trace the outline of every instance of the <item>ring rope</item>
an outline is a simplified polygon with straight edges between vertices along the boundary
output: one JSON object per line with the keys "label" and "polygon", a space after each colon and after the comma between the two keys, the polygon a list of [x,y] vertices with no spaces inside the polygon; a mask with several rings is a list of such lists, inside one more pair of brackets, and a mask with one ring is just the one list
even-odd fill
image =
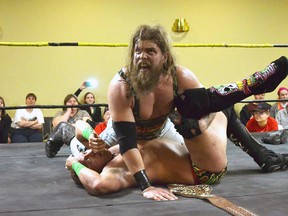
{"label": "ring rope", "polygon": [[[31,47],[38,47],[51,46],[55,47],[62,46],[82,46],[103,47],[128,47],[128,43],[96,43],[74,42],[0,42],[0,46],[10,46]],[[225,43],[221,44],[172,44],[173,47],[180,47],[184,48],[191,47],[215,47],[220,48],[218,47],[231,48],[284,48],[288,47],[288,44],[228,44]]]}
{"label": "ring rope", "polygon": [[[79,108],[88,107],[108,107],[108,104],[102,103],[104,104],[94,104],[70,105],[43,105],[25,106],[10,106],[0,107],[0,110],[8,110],[34,108],[47,109],[66,108],[71,108],[75,107]],[[252,103],[269,102],[287,102],[288,100],[288,99],[273,99],[269,100],[243,100],[238,103]]]}
{"label": "ring rope", "polygon": [[43,105],[25,106],[10,106],[0,107],[0,110],[6,110],[23,109],[27,109],[36,108],[47,109],[64,108],[71,108],[75,107],[79,108],[86,107],[108,107],[108,104],[85,104],[81,105]]}
{"label": "ring rope", "polygon": [[254,103],[269,102],[287,102],[288,100],[288,99],[265,99],[263,100],[245,100],[238,102],[241,103]]}

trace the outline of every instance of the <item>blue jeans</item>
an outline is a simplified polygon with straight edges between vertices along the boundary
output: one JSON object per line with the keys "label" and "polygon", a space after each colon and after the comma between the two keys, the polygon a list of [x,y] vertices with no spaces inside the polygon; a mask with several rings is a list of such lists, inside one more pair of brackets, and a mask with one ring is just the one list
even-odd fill
{"label": "blue jeans", "polygon": [[30,129],[26,128],[28,129],[12,129],[11,134],[11,142],[14,143],[18,143],[35,142],[43,142],[43,140],[42,133],[38,130]]}

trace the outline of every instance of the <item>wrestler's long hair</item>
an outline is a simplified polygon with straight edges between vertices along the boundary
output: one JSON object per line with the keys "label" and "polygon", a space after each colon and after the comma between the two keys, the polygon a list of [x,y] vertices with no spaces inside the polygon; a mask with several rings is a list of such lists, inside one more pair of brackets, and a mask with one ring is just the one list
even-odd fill
{"label": "wrestler's long hair", "polygon": [[[162,53],[167,55],[167,60],[165,64],[163,66],[163,70],[162,74],[165,75],[171,74],[175,69],[175,58],[172,52],[171,44],[167,34],[163,27],[159,25],[154,26],[144,25],[139,26],[136,31],[132,37],[129,47],[129,53],[127,61],[127,67],[128,71],[126,75],[126,81],[127,81],[130,88],[132,87],[129,79],[131,72],[135,67],[133,60],[134,60],[134,55],[136,43],[140,41],[147,40],[149,40],[155,43],[160,49]],[[130,90],[128,97],[129,96],[133,93],[131,89]]]}

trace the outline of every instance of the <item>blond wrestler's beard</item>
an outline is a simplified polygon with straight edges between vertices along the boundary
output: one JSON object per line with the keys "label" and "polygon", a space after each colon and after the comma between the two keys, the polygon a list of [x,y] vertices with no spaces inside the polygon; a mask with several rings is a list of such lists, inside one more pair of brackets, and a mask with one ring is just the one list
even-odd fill
{"label": "blond wrestler's beard", "polygon": [[134,66],[130,74],[131,84],[133,88],[134,91],[138,94],[146,94],[150,92],[152,92],[159,82],[160,76],[162,74],[162,70],[156,71],[150,71],[147,73],[145,73],[139,72],[139,68],[136,66]]}

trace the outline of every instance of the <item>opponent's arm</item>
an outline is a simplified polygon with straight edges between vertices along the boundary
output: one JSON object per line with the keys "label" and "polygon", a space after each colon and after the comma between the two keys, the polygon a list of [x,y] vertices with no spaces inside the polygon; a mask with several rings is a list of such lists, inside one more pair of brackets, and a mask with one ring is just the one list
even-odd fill
{"label": "opponent's arm", "polygon": [[105,141],[98,137],[98,136],[92,127],[86,122],[82,120],[78,120],[75,125],[76,131],[76,136],[79,141],[87,148],[91,148],[93,151],[94,152],[100,152],[105,150],[109,148],[109,145],[105,143]]}
{"label": "opponent's arm", "polygon": [[[78,185],[81,181],[81,183],[85,188],[90,195],[94,195],[96,196],[110,193],[119,191],[121,189],[125,186],[125,181],[123,181],[123,177],[121,175],[120,168],[116,168],[112,170],[107,170],[102,172],[101,175],[97,172],[83,165],[79,162],[76,160],[78,159],[72,156],[69,156],[66,161],[66,168],[71,172],[71,176],[76,174],[78,178],[78,180],[76,180],[75,175],[74,178],[73,179]],[[79,179],[80,182],[78,182]]]}

